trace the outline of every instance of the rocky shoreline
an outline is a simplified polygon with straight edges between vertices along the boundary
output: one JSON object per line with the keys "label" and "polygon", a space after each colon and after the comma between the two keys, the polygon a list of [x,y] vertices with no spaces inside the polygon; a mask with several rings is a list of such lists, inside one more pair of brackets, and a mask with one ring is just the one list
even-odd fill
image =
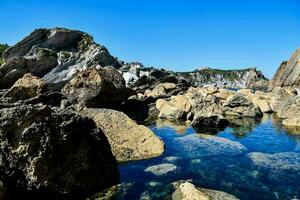
{"label": "rocky shoreline", "polygon": [[[140,63],[125,63],[110,55],[105,47],[94,42],[92,37],[87,33],[60,28],[54,29],[38,29],[20,42],[4,51],[3,56],[3,63],[0,68],[0,143],[0,174],[1,192],[0,199],[30,198],[35,199],[85,199],[102,190],[119,184],[119,175],[118,164],[133,161],[156,157],[164,153],[164,142],[145,126],[146,121],[157,118],[188,123],[200,134],[214,134],[239,120],[260,120],[264,113],[275,113],[282,120],[282,124],[289,129],[297,129],[300,125],[300,106],[299,85],[300,74],[299,49],[288,62],[283,63],[270,83],[257,69],[222,71],[207,68],[188,73],[177,73],[169,71],[143,67]],[[190,183],[186,182],[179,185],[172,196],[174,200],[195,198],[202,199],[237,199],[231,195],[213,190],[198,189]],[[223,144],[226,150],[226,142],[215,141]]]}

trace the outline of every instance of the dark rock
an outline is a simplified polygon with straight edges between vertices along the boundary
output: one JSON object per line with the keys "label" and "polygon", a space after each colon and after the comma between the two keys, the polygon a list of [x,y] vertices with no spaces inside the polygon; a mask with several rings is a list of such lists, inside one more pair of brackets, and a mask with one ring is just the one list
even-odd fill
{"label": "dark rock", "polygon": [[89,119],[81,117],[71,110],[67,110],[53,109],[47,106],[29,105],[24,105],[15,107],[2,109],[0,113],[0,137],[1,145],[0,154],[1,158],[0,173],[1,177],[9,190],[7,199],[18,199],[22,198],[37,199],[83,199],[88,196],[118,183],[119,179],[118,167],[115,159],[113,156],[108,142],[102,131],[98,129],[93,121]]}
{"label": "dark rock", "polygon": [[111,67],[105,68],[94,68],[88,69],[79,73],[62,89],[62,93],[71,100],[87,107],[114,107],[119,105],[128,98],[128,90],[126,89],[125,82],[122,76],[118,71]]}
{"label": "dark rock", "polygon": [[229,124],[228,120],[227,120],[221,115],[213,114],[209,114],[203,115],[202,113],[198,114],[196,113],[194,116],[194,118],[191,125],[192,125],[195,130],[199,133],[203,133],[214,134],[221,130],[224,130]]}

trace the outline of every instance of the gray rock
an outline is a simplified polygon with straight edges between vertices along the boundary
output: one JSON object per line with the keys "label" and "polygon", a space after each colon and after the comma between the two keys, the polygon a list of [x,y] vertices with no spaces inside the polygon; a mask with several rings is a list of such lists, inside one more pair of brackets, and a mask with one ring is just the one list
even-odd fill
{"label": "gray rock", "polygon": [[291,152],[287,152],[271,154],[255,152],[251,153],[249,153],[249,156],[253,163],[258,166],[264,168],[275,170],[292,170],[300,172],[300,154],[298,153]]}
{"label": "gray rock", "polygon": [[257,118],[262,116],[260,109],[253,104],[250,99],[248,99],[245,95],[238,93],[236,93],[236,94],[227,98],[226,101],[223,106],[223,111],[225,115],[231,116],[248,117]]}
{"label": "gray rock", "polygon": [[214,134],[221,130],[224,130],[229,124],[228,120],[223,117],[222,115],[212,114],[206,113],[208,114],[203,114],[202,112],[200,113],[196,113],[191,124],[195,130],[199,133],[209,133]]}
{"label": "gray rock", "polygon": [[54,88],[59,89],[74,76],[77,72],[87,68],[99,65],[103,67],[108,66],[120,67],[119,62],[109,54],[108,50],[103,46],[96,44],[91,36],[84,32],[59,28],[52,29],[37,29],[28,36],[18,43],[4,52],[3,57],[5,62],[0,69],[0,88],[7,88],[14,84],[15,81],[20,78],[26,73],[31,73],[34,75],[42,78]]}
{"label": "gray rock", "polygon": [[178,167],[173,164],[165,163],[162,164],[151,166],[145,169],[145,172],[149,172],[157,176],[161,176],[168,175],[177,171],[175,170],[178,170]]}
{"label": "gray rock", "polygon": [[246,147],[245,147],[241,144],[238,142],[232,141],[228,139],[215,136],[206,135],[192,134],[182,137],[181,137],[174,139],[175,141],[175,147],[186,153],[187,156],[191,158],[198,158],[201,156],[216,156],[220,155],[233,156],[238,155],[245,152],[246,151]]}

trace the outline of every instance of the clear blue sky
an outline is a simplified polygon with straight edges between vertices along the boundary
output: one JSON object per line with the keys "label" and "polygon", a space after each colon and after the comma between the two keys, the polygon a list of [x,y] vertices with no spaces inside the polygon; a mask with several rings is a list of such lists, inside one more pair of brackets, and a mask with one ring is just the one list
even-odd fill
{"label": "clear blue sky", "polygon": [[64,27],[86,31],[93,35],[95,40],[108,48],[112,55],[116,56],[125,61],[139,61],[148,66],[159,66],[178,71],[188,71],[204,66],[226,69],[244,68],[251,66],[255,66],[262,70],[268,77],[272,76],[282,60],[288,59],[295,49],[300,47],[300,0],[118,0],[53,0],[49,1],[37,0],[0,0],[0,43],[14,44],[36,28],[43,27]]}

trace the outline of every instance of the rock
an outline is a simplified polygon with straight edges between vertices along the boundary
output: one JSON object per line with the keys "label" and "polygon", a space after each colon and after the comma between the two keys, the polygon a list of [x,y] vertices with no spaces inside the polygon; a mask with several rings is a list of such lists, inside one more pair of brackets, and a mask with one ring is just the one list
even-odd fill
{"label": "rock", "polygon": [[180,119],[184,117],[185,113],[184,111],[174,106],[174,105],[167,101],[163,99],[158,99],[156,102],[156,107],[159,111],[159,115],[158,116],[159,118],[174,119]]}
{"label": "rock", "polygon": [[199,133],[209,133],[214,134],[218,132],[220,130],[224,130],[229,124],[228,120],[227,120],[221,115],[212,114],[208,113],[209,114],[196,113],[194,116],[194,118],[191,125],[192,125],[195,130]]}
{"label": "rock", "polygon": [[93,121],[87,118],[83,118],[71,110],[63,110],[51,108],[47,106],[33,105],[24,105],[16,107],[1,109],[0,116],[0,135],[1,144],[0,151],[1,163],[0,167],[1,171],[1,177],[5,176],[6,184],[14,188],[10,188],[11,194],[18,199],[24,194],[31,194],[40,199],[63,198],[86,198],[87,196],[118,183],[119,179],[118,167],[115,159],[112,154],[108,141],[102,131],[98,129]]}
{"label": "rock", "polygon": [[19,100],[23,100],[35,97],[43,93],[47,90],[47,85],[44,81],[37,77],[30,74],[25,74],[23,77],[16,82],[15,83],[10,89],[10,90],[6,92],[3,96],[5,98],[10,98],[10,101],[15,102]]}
{"label": "rock", "polygon": [[230,96],[235,94],[235,93],[234,91],[220,88],[214,95],[219,99],[221,100],[225,100]]}
{"label": "rock", "polygon": [[144,95],[148,97],[152,97],[157,98],[166,97],[168,92],[170,92],[170,91],[175,89],[176,88],[176,84],[172,83],[161,83],[157,85],[153,90],[149,90],[149,89],[145,91]]}
{"label": "rock", "polygon": [[289,60],[288,62],[283,62],[275,74],[273,78],[270,82],[270,86],[269,84],[270,89],[272,89],[276,87],[295,87],[300,86],[300,49],[297,49],[296,51]]}
{"label": "rock", "polygon": [[127,91],[124,80],[121,74],[116,70],[112,68],[108,67],[109,68],[93,68],[85,70],[79,73],[71,80],[66,84],[61,92],[71,100],[87,107],[112,107],[120,105],[122,101],[126,100],[128,96]]}
{"label": "rock", "polygon": [[275,87],[277,88],[274,88],[272,92],[270,94],[270,106],[273,111],[276,112],[279,110],[282,105],[282,102],[289,98],[291,96],[287,91],[286,89],[279,87]]}
{"label": "rock", "polygon": [[221,191],[207,189],[201,188],[196,188],[192,183],[188,182],[183,182],[185,183],[180,184],[176,190],[172,195],[172,200],[239,200],[234,196],[229,194]]}
{"label": "rock", "polygon": [[190,112],[192,106],[191,105],[188,98],[182,95],[175,95],[177,96],[172,96],[170,102],[172,104],[177,108],[181,110],[182,110],[187,113]]}
{"label": "rock", "polygon": [[165,163],[161,164],[148,167],[145,170],[145,172],[148,172],[153,174],[157,176],[163,176],[168,175],[175,172],[178,168],[178,167],[173,164]]}
{"label": "rock", "polygon": [[4,52],[3,56],[5,63],[0,70],[0,88],[8,88],[12,86],[17,79],[21,78],[26,73],[31,73],[35,76],[42,77],[52,88],[61,89],[77,72],[87,68],[99,65],[103,67],[108,66],[112,66],[117,68],[122,67],[117,60],[109,54],[108,50],[103,46],[96,44],[91,36],[84,32],[60,28],[56,28],[52,29],[38,29],[34,31],[28,36],[18,43]]}
{"label": "rock", "polygon": [[282,123],[284,125],[290,127],[288,126],[296,127],[300,127],[300,113],[298,117],[288,118],[283,120]]}
{"label": "rock", "polygon": [[261,110],[261,112],[265,113],[269,113],[273,112],[269,102],[271,102],[265,98],[261,96],[255,96],[257,97],[253,97],[251,101],[252,101],[253,104]]}
{"label": "rock", "polygon": [[300,172],[300,154],[298,153],[291,152],[287,152],[271,154],[255,152],[248,154],[252,162],[259,167],[276,170],[292,170]]}
{"label": "rock", "polygon": [[279,105],[277,106],[276,113],[279,117],[284,119],[289,118],[293,118],[297,116],[299,116],[300,112],[300,97],[295,97],[291,96],[286,99],[281,101]]}
{"label": "rock", "polygon": [[145,159],[154,157],[158,156],[162,154],[164,150],[164,143],[150,130],[146,126],[138,125],[123,113],[118,111],[107,109],[94,109],[90,108],[79,111],[81,115],[86,116],[94,120],[98,127],[101,127],[109,142],[111,146],[112,151],[118,162],[125,162],[129,161]]}
{"label": "rock", "polygon": [[193,134],[185,136],[181,137],[179,137],[174,139],[175,143],[175,148],[179,148],[181,152],[182,151],[185,152],[187,157],[192,158],[198,158],[202,156],[216,156],[220,155],[233,156],[238,155],[246,151],[246,147],[245,147],[241,144],[239,142],[231,141],[231,140],[215,136],[205,135]]}
{"label": "rock", "polygon": [[236,93],[236,94],[227,98],[225,104],[224,102],[223,111],[225,115],[230,115],[242,117],[251,117],[255,118],[263,116],[262,115],[261,111],[252,103],[250,99],[248,99],[245,95],[238,93]]}

